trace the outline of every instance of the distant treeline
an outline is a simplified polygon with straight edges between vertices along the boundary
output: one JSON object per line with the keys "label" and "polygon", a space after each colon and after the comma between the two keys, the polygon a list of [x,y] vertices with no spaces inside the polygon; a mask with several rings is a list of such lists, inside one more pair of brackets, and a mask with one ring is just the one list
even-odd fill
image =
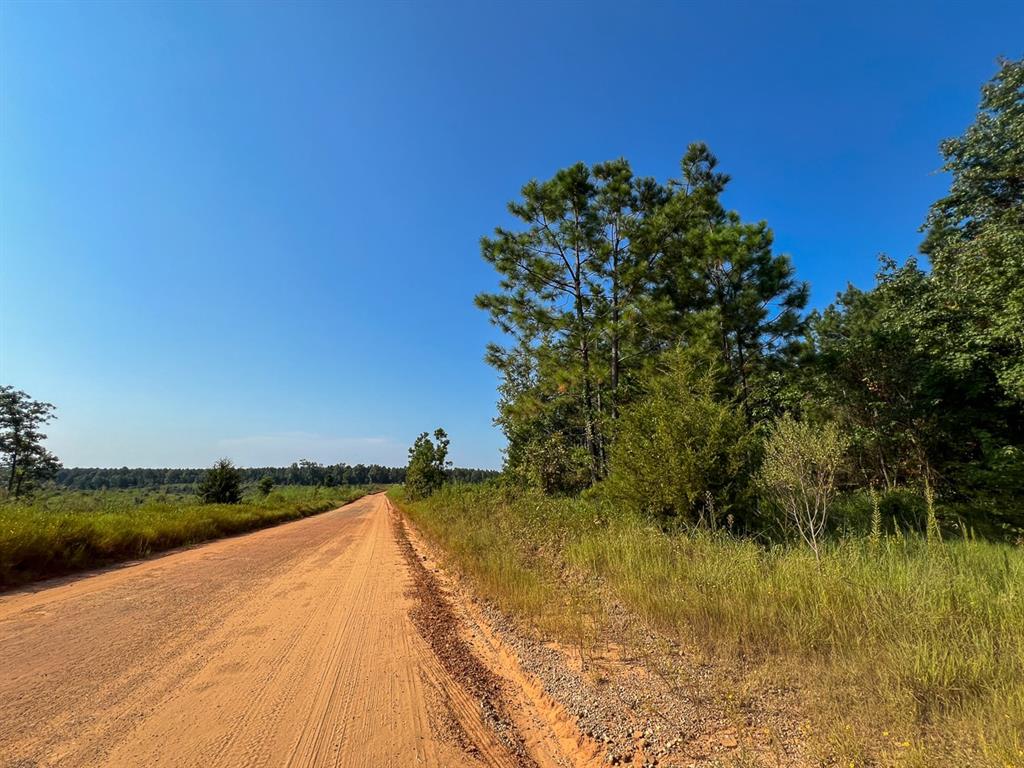
{"label": "distant treeline", "polygon": [[[255,482],[264,477],[270,477],[276,485],[321,485],[326,486],[404,483],[406,467],[390,467],[374,464],[346,464],[324,465],[303,461],[284,467],[239,468],[245,482]],[[205,468],[124,468],[64,468],[58,471],[54,479],[56,486],[79,490],[121,489],[192,485],[202,478]],[[466,468],[453,468],[448,471],[450,481],[476,483],[497,476],[497,471]]]}

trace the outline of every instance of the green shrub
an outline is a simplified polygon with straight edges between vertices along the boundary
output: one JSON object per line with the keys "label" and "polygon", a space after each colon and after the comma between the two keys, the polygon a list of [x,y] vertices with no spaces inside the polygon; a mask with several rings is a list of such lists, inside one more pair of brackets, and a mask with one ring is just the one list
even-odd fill
{"label": "green shrub", "polygon": [[527,444],[527,450],[532,454],[529,462],[525,463],[522,469],[523,478],[529,487],[541,489],[547,493],[557,495],[565,495],[576,494],[588,487],[591,481],[591,456],[585,447],[568,439],[564,433],[556,431],[546,435],[536,437]]}
{"label": "green shrub", "polygon": [[743,478],[749,477],[756,442],[739,409],[720,396],[719,369],[684,352],[667,354],[663,371],[650,382],[646,396],[624,409],[618,421],[609,476],[600,491],[624,510],[662,517],[674,517],[688,524],[714,526],[730,516],[746,518],[750,502],[749,486]]}
{"label": "green shrub", "polygon": [[903,488],[893,488],[880,494],[880,511],[883,521],[902,530],[922,533],[926,530],[927,518],[927,507],[923,494],[919,489]]}
{"label": "green shrub", "polygon": [[203,503],[212,504],[237,504],[241,499],[241,488],[242,476],[229,459],[221,458],[206,473],[197,485],[197,494]]}

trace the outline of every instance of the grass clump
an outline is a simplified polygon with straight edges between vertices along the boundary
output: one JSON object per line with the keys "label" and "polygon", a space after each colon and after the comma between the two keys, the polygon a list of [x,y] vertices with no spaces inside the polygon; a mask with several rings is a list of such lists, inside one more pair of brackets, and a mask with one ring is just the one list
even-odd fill
{"label": "grass clump", "polygon": [[623,515],[599,500],[557,499],[484,486],[446,488],[429,499],[405,506],[412,518],[477,584],[484,595],[548,631],[565,631],[575,623],[599,621],[599,610],[584,617],[566,615],[591,609],[571,584],[600,584],[651,626],[720,659],[740,660],[797,681],[806,698],[813,739],[824,764],[1018,766],[1024,764],[1024,550],[1010,545],[957,537],[938,542],[923,535],[889,535],[876,526],[870,534],[835,537],[821,542],[818,553],[797,544],[767,544],[702,529],[667,530],[639,516]]}
{"label": "grass clump", "polygon": [[38,579],[145,556],[165,550],[273,525],[335,508],[368,493],[366,487],[325,487],[283,486],[265,495],[252,491],[236,504],[203,504],[193,495],[155,491],[91,491],[42,493],[28,500],[6,500],[0,503],[0,589]]}

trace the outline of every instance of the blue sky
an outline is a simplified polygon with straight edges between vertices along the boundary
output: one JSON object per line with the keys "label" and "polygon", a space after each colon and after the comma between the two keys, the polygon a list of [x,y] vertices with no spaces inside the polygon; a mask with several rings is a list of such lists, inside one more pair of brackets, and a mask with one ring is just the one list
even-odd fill
{"label": "blue sky", "polygon": [[503,439],[493,426],[496,376],[481,360],[493,332],[471,299],[496,281],[478,251],[478,238],[506,220],[505,206],[524,182],[574,162],[627,156],[639,173],[669,177],[690,140],[706,140],[734,179],[725,201],[748,219],[767,219],[821,307],[849,282],[869,286],[879,251],[902,258],[915,252],[926,207],[945,190],[936,144],[972,121],[981,83],[993,75],[997,55],[1021,56],[1024,5],[1017,3],[323,3],[0,3],[0,379],[59,406],[48,444],[70,466],[197,466],[227,454],[243,465],[285,464],[302,457],[323,461],[404,463],[406,447],[419,431],[447,427],[456,464],[497,468]]}

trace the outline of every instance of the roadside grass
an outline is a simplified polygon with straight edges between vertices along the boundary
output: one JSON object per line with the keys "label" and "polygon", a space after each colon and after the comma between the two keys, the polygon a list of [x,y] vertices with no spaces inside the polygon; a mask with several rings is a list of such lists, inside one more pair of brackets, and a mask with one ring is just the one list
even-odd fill
{"label": "roadside grass", "polygon": [[769,546],[708,531],[667,531],[644,520],[622,516],[598,501],[521,495],[493,485],[448,487],[426,500],[411,504],[392,493],[420,528],[445,549],[454,564],[470,576],[484,596],[559,639],[578,643],[584,627],[601,627],[600,595],[580,593],[579,584],[600,584],[650,626],[715,658],[734,661],[799,685],[806,705],[807,737],[822,765],[936,766],[941,765],[1024,767],[1024,548],[965,538],[930,544],[917,536],[891,535],[876,541],[858,535],[835,539],[823,550],[820,565],[808,548],[792,545]]}
{"label": "roadside grass", "polygon": [[249,489],[240,504],[209,505],[199,503],[194,494],[160,490],[55,491],[41,493],[28,500],[0,502],[0,590],[35,580],[147,556],[161,551],[278,524],[332,509],[365,495],[371,489],[362,486],[336,487],[280,486],[265,497]]}

